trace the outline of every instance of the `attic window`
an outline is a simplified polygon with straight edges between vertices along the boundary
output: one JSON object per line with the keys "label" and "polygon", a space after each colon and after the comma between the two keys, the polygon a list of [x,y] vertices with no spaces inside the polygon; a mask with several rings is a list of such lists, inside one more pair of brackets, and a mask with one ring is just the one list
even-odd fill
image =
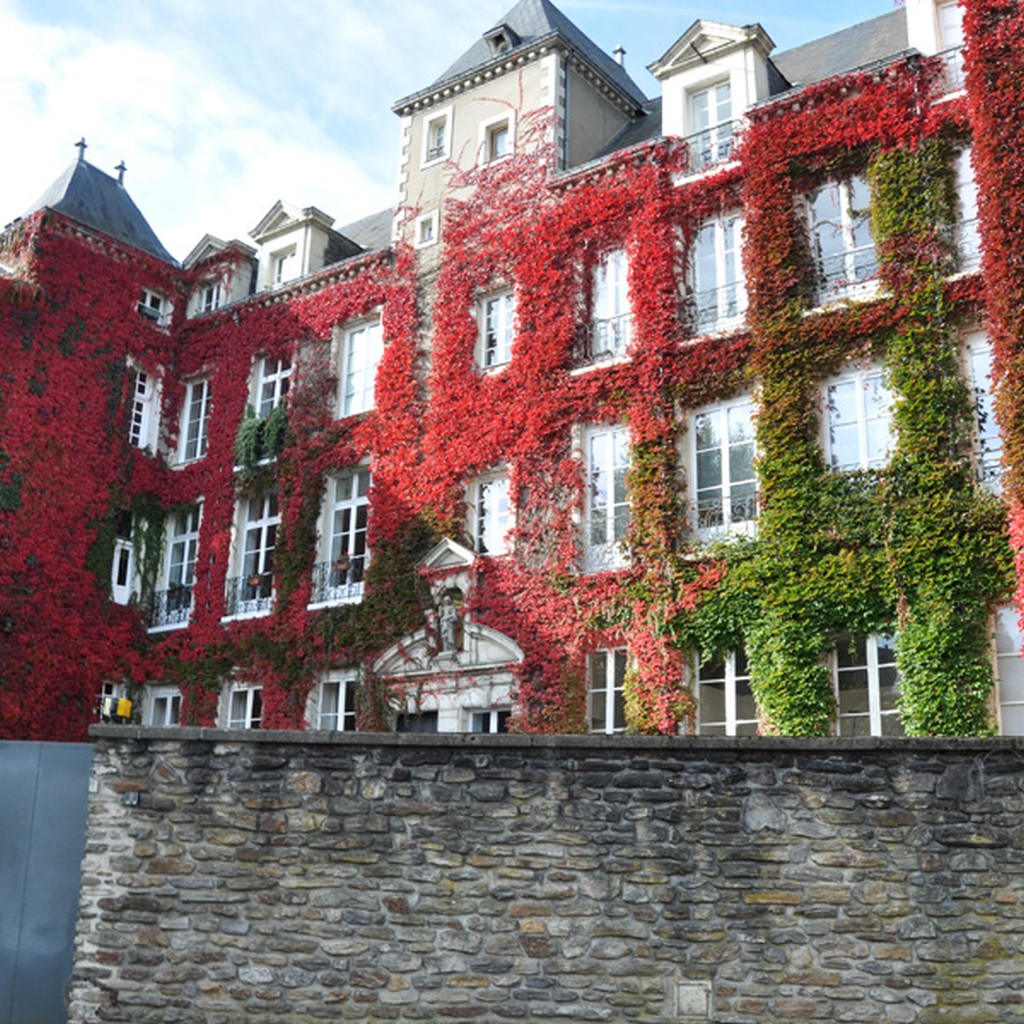
{"label": "attic window", "polygon": [[520,43],[520,37],[506,24],[502,24],[487,32],[484,37],[490,48],[493,55],[497,56],[508,52]]}

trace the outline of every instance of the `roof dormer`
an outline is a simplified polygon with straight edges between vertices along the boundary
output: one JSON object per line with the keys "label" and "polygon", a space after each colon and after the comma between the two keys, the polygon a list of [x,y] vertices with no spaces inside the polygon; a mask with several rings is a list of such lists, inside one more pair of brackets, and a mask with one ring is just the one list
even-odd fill
{"label": "roof dormer", "polygon": [[521,42],[521,37],[506,23],[501,23],[484,34],[484,38],[490,48],[492,55],[499,56],[509,52]]}
{"label": "roof dormer", "polygon": [[666,136],[692,137],[699,152],[696,156],[707,157],[713,163],[728,158],[733,127],[751,105],[770,96],[770,54],[775,44],[759,24],[740,27],[699,19],[657,60],[648,68],[662,84],[663,104],[663,131]]}

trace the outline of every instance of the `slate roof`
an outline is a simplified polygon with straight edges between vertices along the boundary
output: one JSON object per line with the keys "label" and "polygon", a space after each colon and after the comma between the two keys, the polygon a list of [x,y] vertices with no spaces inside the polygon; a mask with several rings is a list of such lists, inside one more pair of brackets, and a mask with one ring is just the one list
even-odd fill
{"label": "slate roof", "polygon": [[357,244],[367,251],[376,251],[388,248],[391,243],[393,210],[389,208],[359,219],[350,224],[337,229],[339,233]]}
{"label": "slate roof", "polygon": [[[623,66],[602,50],[548,0],[519,0],[516,4],[498,23],[512,29],[520,39],[520,43],[499,57],[492,52],[485,33],[424,92],[432,91],[451,80],[464,77],[470,72],[493,61],[504,60],[548,37],[559,36],[623,93],[639,106],[646,101],[645,93],[630,77]],[[409,97],[395,105],[399,106],[407,101]]]}
{"label": "slate roof", "polygon": [[27,217],[44,208],[49,208],[94,229],[175,266],[177,262],[164,247],[120,182],[83,159],[77,159],[22,216]]}
{"label": "slate roof", "polygon": [[908,48],[906,12],[901,8],[775,55],[771,58],[776,67],[792,86],[811,84],[892,56]]}

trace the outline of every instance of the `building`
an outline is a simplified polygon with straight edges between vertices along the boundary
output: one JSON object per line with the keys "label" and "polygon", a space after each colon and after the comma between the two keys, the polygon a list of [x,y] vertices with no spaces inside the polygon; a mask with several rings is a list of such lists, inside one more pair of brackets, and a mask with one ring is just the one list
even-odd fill
{"label": "building", "polygon": [[1019,55],[1024,18],[1008,0],[922,1],[780,54],[765,28],[697,20],[650,65],[662,92],[652,100],[548,0],[521,0],[432,84],[395,104],[403,143],[397,207],[338,228],[322,209],[275,202],[244,243],[205,236],[180,266],[162,247],[120,181],[79,159],[0,239],[0,736],[81,737],[102,696],[128,699],[144,724],[399,729],[882,735],[1024,733],[1024,667],[1016,606],[1024,535],[1024,402],[1018,401],[1024,341],[1024,168],[1014,127],[1024,111]]}

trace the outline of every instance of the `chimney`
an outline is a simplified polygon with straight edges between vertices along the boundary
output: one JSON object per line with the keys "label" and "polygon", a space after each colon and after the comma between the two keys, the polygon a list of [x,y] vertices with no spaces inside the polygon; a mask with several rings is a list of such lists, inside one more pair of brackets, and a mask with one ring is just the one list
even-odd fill
{"label": "chimney", "polygon": [[613,54],[614,58],[620,66],[625,67],[625,59],[626,51],[620,42],[614,49]]}

